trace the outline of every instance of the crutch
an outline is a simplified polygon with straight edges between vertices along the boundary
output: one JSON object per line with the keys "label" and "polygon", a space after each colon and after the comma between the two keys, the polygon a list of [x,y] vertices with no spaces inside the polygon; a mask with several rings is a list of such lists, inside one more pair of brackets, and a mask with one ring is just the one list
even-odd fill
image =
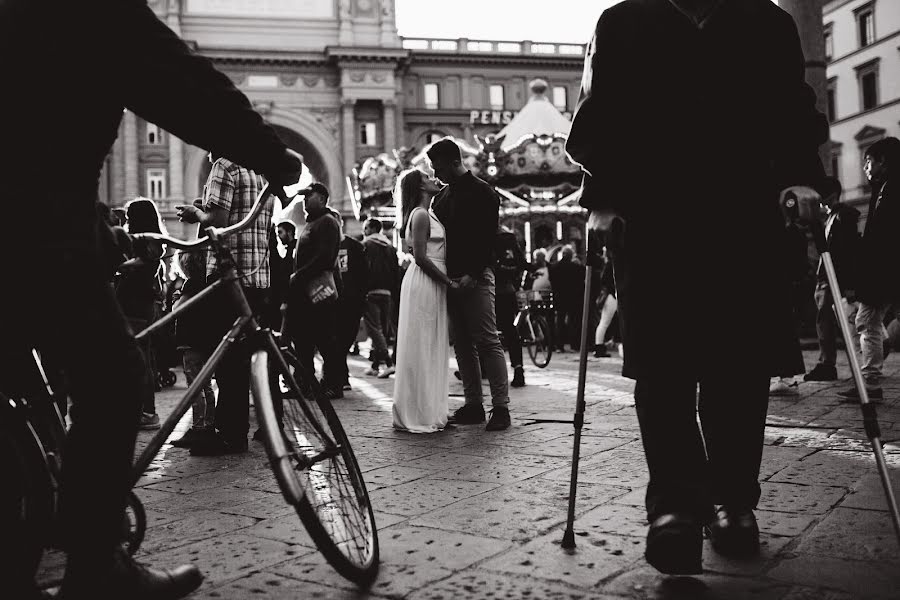
{"label": "crutch", "polygon": [[[580,344],[580,354],[576,409],[573,421],[574,429],[573,451],[567,522],[561,546],[565,549],[572,549],[576,547],[573,528],[575,515],[575,506],[580,449],[581,433],[584,421],[585,404],[585,392],[590,316],[591,285],[593,268],[600,257],[600,253],[593,250],[590,230],[586,228],[586,250],[585,273]],[[610,234],[621,234],[621,226],[623,222],[619,219],[614,219]]]}
{"label": "crutch", "polygon": [[[853,337],[841,300],[843,296],[840,289],[832,259],[827,246],[824,228],[818,220],[811,220],[809,224],[812,231],[816,247],[824,265],[835,314],[841,330],[854,381],[859,394],[865,432],[872,446],[897,538],[900,544],[900,512],[891,485],[888,469],[885,460],[881,440],[881,434],[876,411],[876,406],[870,401],[857,356],[854,350]],[[785,196],[784,205],[792,218],[796,218],[799,210],[796,194],[789,193]]]}

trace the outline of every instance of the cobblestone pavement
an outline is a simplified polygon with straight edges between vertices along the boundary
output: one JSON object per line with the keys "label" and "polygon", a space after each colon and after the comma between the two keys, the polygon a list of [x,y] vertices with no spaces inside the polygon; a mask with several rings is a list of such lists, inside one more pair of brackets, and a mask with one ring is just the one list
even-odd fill
{"label": "cobblestone pavement", "polygon": [[[577,353],[555,354],[547,370],[527,369],[528,387],[511,390],[512,429],[487,433],[482,426],[466,426],[425,437],[391,429],[391,381],[362,377],[365,360],[351,356],[354,390],[336,404],[365,475],[379,528],[382,564],[379,577],[368,592],[360,592],[334,572],[316,551],[292,509],[283,502],[260,445],[252,443],[250,454],[220,458],[191,458],[187,452],[166,445],[136,492],[147,507],[150,527],[138,558],[156,566],[197,562],[207,579],[192,599],[292,598],[531,599],[678,599],[843,600],[853,598],[900,598],[900,554],[857,406],[842,404],[836,393],[850,384],[845,381],[826,384],[800,383],[800,396],[771,399],[762,472],[762,494],[758,515],[763,533],[761,557],[750,561],[728,561],[705,547],[703,576],[666,579],[643,561],[645,526],[642,504],[647,477],[632,400],[633,383],[619,376],[620,359],[590,359],[577,505],[577,550],[568,553],[559,547],[566,516],[573,430],[570,420],[576,402]],[[885,398],[879,413],[896,493],[900,489],[900,359],[896,354],[887,360]],[[185,389],[180,372],[178,385],[158,395],[163,415]],[[45,558],[44,578],[58,571],[59,555]],[[452,380],[451,409],[462,403],[461,384]],[[839,365],[839,375],[849,377],[847,365]],[[807,365],[814,365],[814,353],[808,352]],[[189,425],[187,415],[175,435]]]}

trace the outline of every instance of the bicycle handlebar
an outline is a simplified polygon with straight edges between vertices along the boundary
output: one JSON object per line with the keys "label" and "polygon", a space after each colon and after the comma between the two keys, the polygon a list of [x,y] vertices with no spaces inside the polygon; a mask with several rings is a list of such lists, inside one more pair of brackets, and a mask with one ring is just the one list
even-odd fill
{"label": "bicycle handlebar", "polygon": [[[211,228],[217,237],[224,237],[243,230],[259,217],[270,196],[277,195],[273,191],[274,187],[272,183],[266,183],[250,212],[242,221],[223,228]],[[188,250],[199,248],[208,244],[210,240],[208,235],[191,241],[179,239],[167,235],[152,233],[140,233],[132,235],[136,239],[142,239],[159,241],[177,249]]]}

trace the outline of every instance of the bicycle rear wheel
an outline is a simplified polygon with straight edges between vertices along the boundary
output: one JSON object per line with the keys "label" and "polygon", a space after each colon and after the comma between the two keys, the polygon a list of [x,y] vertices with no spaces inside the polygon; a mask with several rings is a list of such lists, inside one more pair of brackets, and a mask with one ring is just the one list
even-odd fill
{"label": "bicycle rear wheel", "polygon": [[3,413],[0,422],[0,481],[4,481],[0,490],[0,550],[10,574],[23,583],[31,580],[38,567],[44,548],[50,543],[51,525],[54,521],[54,489],[41,445],[24,414],[28,409],[19,402],[13,401],[0,392]]}
{"label": "bicycle rear wheel", "polygon": [[[368,585],[376,577],[379,564],[379,550],[374,515],[362,475],[346,434],[330,402],[323,398],[316,379],[304,374],[292,355],[283,353],[286,363],[293,367],[308,393],[303,393],[293,375],[282,366],[277,356],[270,356],[268,351],[261,350],[254,353],[251,365],[252,387],[260,426],[265,435],[266,447],[270,462],[286,500],[295,507],[301,520],[321,553],[339,574],[360,585]],[[283,406],[282,423],[279,423],[277,405]],[[286,382],[288,390],[283,392],[281,382]]]}
{"label": "bicycle rear wheel", "polygon": [[528,353],[534,365],[540,368],[545,368],[549,363],[553,351],[552,340],[548,323],[542,315],[531,315],[531,321],[534,332],[534,341],[528,345]]}

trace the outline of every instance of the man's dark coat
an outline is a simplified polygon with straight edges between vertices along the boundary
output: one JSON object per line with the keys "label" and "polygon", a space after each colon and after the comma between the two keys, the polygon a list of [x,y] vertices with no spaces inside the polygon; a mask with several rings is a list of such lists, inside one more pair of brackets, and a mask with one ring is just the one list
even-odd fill
{"label": "man's dark coat", "polygon": [[804,62],[796,29],[791,17],[769,0],[731,0],[720,5],[700,28],[666,0],[626,0],[601,14],[586,60],[581,96],[567,145],[568,153],[589,172],[581,204],[589,209],[612,208],[625,218],[624,241],[614,255],[615,276],[624,323],[625,375],[634,378],[647,374],[692,373],[727,370],[734,361],[752,361],[773,374],[803,373],[802,359],[790,317],[786,279],[779,260],[784,229],[777,202],[779,190],[791,185],[819,185],[824,174],[816,149],[827,137],[827,122],[814,106],[814,94],[804,81]]}
{"label": "man's dark coat", "polygon": [[872,305],[891,303],[900,303],[900,280],[893,268],[900,253],[900,196],[897,181],[890,181],[882,187],[876,186],[871,198],[862,240],[860,265],[861,275],[857,297],[860,301]]}

